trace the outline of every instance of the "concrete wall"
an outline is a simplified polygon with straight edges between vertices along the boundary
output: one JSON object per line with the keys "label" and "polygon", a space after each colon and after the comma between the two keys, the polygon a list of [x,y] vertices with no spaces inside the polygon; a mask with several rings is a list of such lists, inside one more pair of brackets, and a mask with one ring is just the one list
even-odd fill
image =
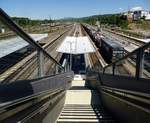
{"label": "concrete wall", "polygon": [[148,108],[147,103],[138,102],[138,101],[131,98],[127,98],[113,94],[113,93],[102,90],[101,86],[111,87],[113,88],[129,90],[137,92],[146,93],[148,94],[150,91],[149,89],[150,85],[149,80],[143,79],[137,80],[133,78],[129,77],[125,77],[108,75],[104,74],[106,75],[100,75],[100,81],[98,85],[97,83],[97,86],[101,96],[101,100],[103,104],[119,122],[124,123],[149,123],[150,121],[150,111]]}
{"label": "concrete wall", "polygon": [[44,105],[43,106],[42,110],[41,110],[35,115],[26,121],[25,123],[55,123],[61,112],[63,107],[64,107],[65,100],[66,96],[66,94],[62,94],[64,95],[60,95],[62,96],[57,98],[59,99],[57,99],[53,102],[52,103],[48,103],[47,107],[46,104]]}
{"label": "concrete wall", "polygon": [[52,109],[50,107],[49,113],[44,117],[46,118],[44,118],[42,123],[55,123],[55,122],[59,116],[61,112],[63,107],[64,107],[65,99],[65,94],[62,98]]}
{"label": "concrete wall", "polygon": [[139,108],[135,107],[137,106],[131,105],[129,105],[131,104],[120,99],[115,97],[115,96],[110,95],[104,92],[101,92],[101,97],[103,105],[108,109],[111,113],[118,121],[118,122],[123,123],[149,123],[150,121],[150,113],[146,112],[145,112]]}

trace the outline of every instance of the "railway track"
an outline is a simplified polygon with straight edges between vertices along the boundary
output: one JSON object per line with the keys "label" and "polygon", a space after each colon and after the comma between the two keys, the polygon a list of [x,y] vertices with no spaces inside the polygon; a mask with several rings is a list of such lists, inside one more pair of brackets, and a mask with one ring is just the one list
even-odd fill
{"label": "railway track", "polygon": [[[56,59],[57,61],[61,61],[60,60],[62,56],[62,53],[58,53],[56,50],[59,45],[60,45],[62,41],[68,34],[69,33],[65,33],[65,34],[61,36],[63,37],[61,37],[56,41],[51,44],[50,47],[49,47],[45,50],[48,50],[46,51],[50,53],[52,57]],[[46,67],[45,68],[45,73],[49,73],[49,74],[48,74],[46,75],[50,75],[50,74],[51,73],[56,70],[51,70],[56,68],[54,66],[56,65],[51,61],[48,60],[50,59],[45,58],[45,62],[44,62]]]}
{"label": "railway track", "polygon": [[107,66],[107,64],[104,60],[99,52],[98,49],[92,40],[89,35],[85,30],[83,26],[81,27],[83,28],[81,28],[84,33],[83,35],[85,36],[89,36],[88,37],[90,40],[95,49],[97,49],[97,51],[94,53],[84,54],[86,55],[85,58],[88,58],[90,62],[89,61],[89,65],[86,66],[89,66],[93,69],[91,70],[95,70],[98,71],[102,69],[102,66],[103,68],[106,64]]}
{"label": "railway track", "polygon": [[[18,63],[6,71],[2,74],[0,75],[0,79],[1,83],[7,83],[11,81],[25,79],[29,79],[27,78],[33,74],[33,72],[37,66],[36,65],[38,64],[35,64],[37,60],[36,56],[36,52],[33,52],[32,54],[28,56],[24,59],[22,60]],[[66,35],[66,34],[68,31],[69,30],[65,31],[60,35],[53,39],[52,40],[52,41],[43,46],[45,49],[49,51],[50,50],[49,47],[54,45],[57,40],[65,35]]]}
{"label": "railway track", "polygon": [[[131,76],[135,76],[136,66],[135,60],[134,62],[131,58],[128,58],[123,65],[124,68],[128,71]],[[143,66],[143,70],[142,73],[143,71],[142,76],[144,78],[150,78],[150,74],[146,69],[145,70]],[[149,66],[148,65],[148,67],[149,67]]]}
{"label": "railway track", "polygon": [[129,36],[121,33],[117,32],[107,29],[103,29],[102,33],[103,31],[104,33],[102,34],[106,35],[104,34],[109,33],[109,36],[112,36],[117,39],[120,40],[125,41],[123,42],[127,43],[125,42],[130,43],[139,47],[147,43],[144,41],[144,40]]}
{"label": "railway track", "polygon": [[[27,28],[23,28],[24,31],[30,33],[37,33],[48,32],[56,30],[60,28],[61,29],[65,27],[71,26],[69,25],[65,25],[61,24],[63,25],[59,24],[61,25],[56,25],[52,26],[48,25],[41,25],[34,27]],[[17,36],[16,35],[13,31],[9,31],[1,34],[0,32],[0,39],[5,39],[13,37]]]}
{"label": "railway track", "polygon": [[107,28],[110,30],[121,33],[127,35],[137,38],[141,38],[142,36],[142,39],[149,38],[150,38],[150,35],[148,33],[146,34],[142,31],[129,30],[125,30],[120,28]]}

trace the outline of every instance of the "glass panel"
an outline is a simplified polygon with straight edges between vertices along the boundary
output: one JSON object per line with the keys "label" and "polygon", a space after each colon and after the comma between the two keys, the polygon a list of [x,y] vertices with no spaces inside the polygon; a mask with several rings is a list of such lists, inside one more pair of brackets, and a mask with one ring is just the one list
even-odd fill
{"label": "glass panel", "polygon": [[112,70],[113,72],[113,70],[112,66],[110,66],[106,68],[104,72],[105,73],[109,74],[113,74]]}
{"label": "glass panel", "polygon": [[143,67],[142,72],[142,78],[150,78],[150,47],[146,49],[145,48],[144,54],[144,58],[143,65],[142,69]]}
{"label": "glass panel", "polygon": [[[34,71],[37,66],[36,59],[37,61],[35,49],[32,46],[10,29],[4,24],[1,21],[0,24],[0,83],[9,83],[13,81],[20,80],[29,79],[37,77],[37,74],[34,73]],[[37,41],[39,41],[35,39],[37,38],[37,35],[29,35]]]}
{"label": "glass panel", "polygon": [[113,70],[114,71],[114,75],[128,76],[132,76],[135,77],[136,69],[136,55],[134,55],[130,56],[130,57],[120,61],[121,62],[117,62],[114,66],[112,65],[107,68],[106,67],[105,73],[112,74],[113,74]]}
{"label": "glass panel", "polygon": [[136,69],[136,55],[133,55],[117,63],[115,67],[115,75],[128,76],[130,76],[135,77]]}
{"label": "glass panel", "polygon": [[[38,60],[39,52],[38,54],[35,48],[34,48],[28,43],[23,39],[17,35],[1,22],[0,23],[0,83],[9,83],[13,81],[19,80],[23,80],[34,79],[39,77],[39,71],[38,73],[39,67],[38,69],[39,64]],[[59,39],[56,43],[52,43],[54,45],[50,45],[52,41],[57,38],[63,33],[71,27],[67,26],[67,28],[62,28],[64,29],[60,31],[54,27],[56,32],[51,33],[47,34],[29,34],[37,43],[45,48],[47,52],[51,53],[52,57],[53,57],[58,61],[58,63],[61,58],[61,53],[60,55],[57,51],[56,53],[56,47],[62,39]],[[44,76],[54,75],[54,74],[63,72],[61,68],[57,65],[50,59],[44,55],[43,56]],[[49,30],[49,26],[44,25],[41,30],[39,26],[39,28],[36,28],[36,31],[32,30],[32,27],[28,27],[31,25],[25,26],[21,25],[23,29],[27,32],[31,33],[38,32],[38,33],[42,31],[42,33],[46,31],[43,30]],[[27,30],[27,27],[30,29]]]}
{"label": "glass panel", "polygon": [[[86,71],[90,71],[90,70],[94,72],[102,72],[102,65],[101,65],[97,55],[96,53],[90,53],[87,55],[86,53],[85,58],[86,60],[89,59],[89,61],[87,61],[87,63],[89,66],[88,65],[86,69],[88,70]],[[90,57],[90,59],[88,58],[87,57]],[[90,56],[88,56],[88,55],[89,55]]]}

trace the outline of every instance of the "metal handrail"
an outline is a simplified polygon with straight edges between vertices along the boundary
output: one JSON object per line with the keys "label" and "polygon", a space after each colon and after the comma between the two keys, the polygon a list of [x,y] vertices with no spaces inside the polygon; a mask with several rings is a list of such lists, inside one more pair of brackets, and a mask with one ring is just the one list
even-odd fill
{"label": "metal handrail", "polygon": [[135,91],[123,89],[110,87],[104,86],[102,86],[103,91],[104,90],[108,90],[108,91],[118,95],[126,97],[131,99],[135,99],[134,100],[142,102],[146,104],[150,104],[150,94],[148,93],[146,93]]}
{"label": "metal handrail", "polygon": [[64,67],[58,62],[44,49],[37,43],[36,43],[34,39],[25,32],[22,30],[24,29],[22,29],[14,22],[13,21],[9,15],[6,14],[8,13],[5,13],[0,7],[0,20],[5,24],[12,30],[26,41],[31,45],[37,49],[37,51],[42,51],[42,53],[43,53],[50,59],[55,63],[61,68],[64,69]]}
{"label": "metal handrail", "polygon": [[9,84],[1,85],[0,86],[0,121],[2,121],[16,114],[17,113],[24,111],[28,109],[29,109],[37,104],[41,103],[43,100],[48,99],[52,102],[53,101],[53,97],[59,99],[57,96],[64,93],[65,91],[71,87],[71,82],[73,78],[74,73],[72,72],[67,72],[58,75],[54,75],[41,78],[39,78],[31,80],[22,80],[13,82]]}

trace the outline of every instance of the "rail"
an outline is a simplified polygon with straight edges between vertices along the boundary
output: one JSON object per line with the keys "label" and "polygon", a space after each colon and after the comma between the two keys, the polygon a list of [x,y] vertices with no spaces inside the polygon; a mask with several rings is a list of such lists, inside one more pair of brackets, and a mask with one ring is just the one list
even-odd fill
{"label": "rail", "polygon": [[145,44],[146,43],[141,40],[143,39],[138,39],[138,38],[127,35],[120,33],[107,29],[102,29],[111,33],[113,33],[120,36],[124,37],[137,42],[141,44]]}
{"label": "rail", "polygon": [[39,70],[39,76],[41,77],[45,75],[43,75],[44,73],[43,62],[43,58],[44,58],[43,54],[46,56],[56,64],[62,69],[64,70],[64,67],[59,63],[45,50],[37,43],[36,43],[34,39],[25,32],[14,22],[12,20],[7,13],[5,13],[0,7],[0,20],[5,24],[12,30],[21,37],[32,46],[37,49],[38,53]]}
{"label": "rail", "polygon": [[122,33],[126,35],[130,35],[136,38],[137,36],[137,38],[141,38],[142,36],[143,39],[148,38],[150,38],[147,33],[146,35],[144,32],[134,32],[129,30],[125,30],[120,28],[108,28],[107,26],[108,29],[118,32]]}
{"label": "rail", "polygon": [[42,101],[47,100],[53,101],[53,98],[57,97],[57,95],[62,95],[65,91],[67,89],[71,86],[71,82],[73,78],[73,72],[66,72],[68,73],[56,74],[58,75],[49,76],[37,79],[31,80],[27,80],[17,81],[10,84],[8,84],[0,85],[0,122],[10,117],[14,116],[18,113],[24,111],[28,109],[30,110],[31,109],[38,104],[42,103]]}

